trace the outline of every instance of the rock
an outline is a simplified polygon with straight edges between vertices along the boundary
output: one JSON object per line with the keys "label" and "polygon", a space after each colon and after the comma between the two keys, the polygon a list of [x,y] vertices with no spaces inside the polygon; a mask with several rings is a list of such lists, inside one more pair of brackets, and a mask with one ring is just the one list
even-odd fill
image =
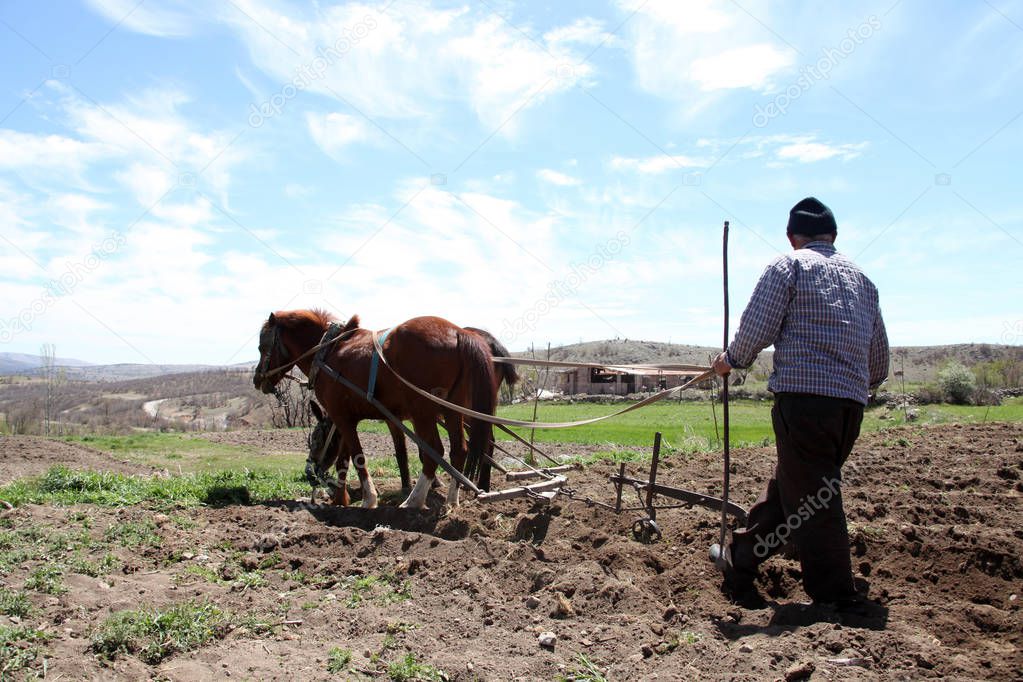
{"label": "rock", "polygon": [[677,607],[673,603],[668,605],[663,614],[662,617],[664,621],[672,621],[679,612]]}
{"label": "rock", "polygon": [[915,661],[918,667],[929,670],[934,668],[934,664],[932,660],[924,654],[920,653],[916,653],[914,656]]}
{"label": "rock", "polygon": [[268,553],[280,546],[280,541],[277,537],[270,535],[263,535],[253,543],[252,549],[259,552]]}
{"label": "rock", "polygon": [[809,678],[815,670],[815,665],[811,662],[798,662],[793,664],[786,669],[784,676],[786,682],[792,682]]}
{"label": "rock", "polygon": [[747,643],[743,643],[739,648],[740,653],[748,654],[753,652],[753,647]]}
{"label": "rock", "polygon": [[525,606],[530,609],[535,609],[541,604],[540,599],[535,596],[531,595],[525,599]]}
{"label": "rock", "polygon": [[259,565],[259,559],[255,555],[251,554],[247,554],[241,558],[240,564],[245,570],[250,571],[257,569]]}
{"label": "rock", "polygon": [[168,515],[161,513],[156,513],[152,518],[153,522],[158,526],[162,526],[170,521],[170,517]]}
{"label": "rock", "polygon": [[192,560],[195,556],[193,553],[185,551],[181,555],[182,560]]}
{"label": "rock", "polygon": [[1015,602],[1019,599],[1017,594],[1011,594],[1009,597],[1009,601],[1011,602]]}
{"label": "rock", "polygon": [[641,653],[644,658],[650,658],[654,653],[653,647],[648,644],[644,644],[641,648]]}
{"label": "rock", "polygon": [[557,637],[553,632],[545,631],[538,636],[538,643],[541,647],[553,650],[557,642]]}

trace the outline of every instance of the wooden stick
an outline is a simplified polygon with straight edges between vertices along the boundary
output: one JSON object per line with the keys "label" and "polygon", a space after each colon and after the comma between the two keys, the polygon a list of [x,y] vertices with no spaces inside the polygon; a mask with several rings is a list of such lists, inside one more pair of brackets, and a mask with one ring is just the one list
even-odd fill
{"label": "wooden stick", "polygon": [[507,472],[506,476],[506,480],[511,481],[524,480],[534,478],[541,478],[545,474],[554,474],[574,470],[580,468],[577,464],[568,464],[560,466],[543,468],[534,471],[515,471]]}
{"label": "wooden stick", "polygon": [[486,502],[493,502],[523,497],[535,493],[540,493],[546,491],[556,490],[562,487],[567,481],[566,476],[558,476],[551,480],[529,486],[512,488],[506,490],[480,493],[475,499]]}
{"label": "wooden stick", "polygon": [[[729,399],[729,377],[727,374],[723,379],[722,405],[723,409],[723,481],[721,519],[719,538],[719,545],[724,552],[727,521],[727,512],[730,482],[730,442]],[[729,221],[724,221],[723,232],[723,279],[724,311],[723,352],[727,351],[729,339],[729,292],[728,269],[728,245]]]}

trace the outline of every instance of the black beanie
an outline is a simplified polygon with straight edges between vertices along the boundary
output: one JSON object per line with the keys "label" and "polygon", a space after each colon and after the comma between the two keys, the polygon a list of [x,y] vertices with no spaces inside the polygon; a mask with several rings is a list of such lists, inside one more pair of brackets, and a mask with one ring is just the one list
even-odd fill
{"label": "black beanie", "polygon": [[830,233],[837,233],[837,225],[834,217],[830,209],[816,198],[810,196],[800,201],[791,209],[786,233],[790,235],[797,234],[811,236]]}

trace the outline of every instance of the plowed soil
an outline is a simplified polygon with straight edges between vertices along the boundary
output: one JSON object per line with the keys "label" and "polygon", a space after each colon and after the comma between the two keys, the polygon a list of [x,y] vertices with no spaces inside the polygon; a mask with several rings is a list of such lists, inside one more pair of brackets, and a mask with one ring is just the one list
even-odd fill
{"label": "plowed soil", "polygon": [[[114,550],[124,567],[110,576],[67,575],[68,593],[52,596],[33,594],[34,623],[56,635],[49,647],[48,675],[69,679],[388,679],[387,665],[410,653],[455,680],[549,680],[581,674],[589,661],[608,680],[763,679],[1023,679],[1023,558],[1023,426],[989,424],[914,428],[863,437],[845,470],[844,492],[859,586],[876,602],[866,615],[850,616],[803,604],[798,561],[776,556],[764,566],[759,586],[766,603],[755,609],[732,604],[720,591],[720,578],[707,558],[707,548],[716,538],[717,513],[701,508],[664,510],[658,516],[664,539],[649,545],[633,540],[630,529],[639,513],[622,514],[559,497],[551,504],[523,499],[486,505],[469,500],[452,514],[440,516],[441,493],[433,494],[431,513],[400,510],[390,504],[374,510],[315,507],[291,499],[261,505],[179,510],[168,519],[142,507],[121,508],[28,506],[4,512],[14,525],[66,526],[85,515],[95,536],[114,523],[154,520],[160,546]],[[240,624],[211,644],[151,666],[130,655],[103,663],[89,651],[90,634],[111,611],[181,602],[207,598],[229,613],[258,615],[273,626],[269,633]],[[658,477],[664,484],[719,494],[721,469],[716,454],[666,457]],[[734,452],[733,496],[746,506],[755,498],[773,466],[773,450],[766,448]],[[579,495],[613,503],[613,490],[607,479],[618,467],[607,462],[570,473],[571,488]],[[35,438],[18,446],[38,454],[23,461],[45,460],[44,450],[73,458],[78,450]],[[328,673],[328,651],[333,647],[352,650],[352,659],[339,673]],[[15,568],[2,582],[18,590],[33,566]],[[257,571],[263,580],[243,585],[237,576]],[[553,648],[538,645],[539,634],[555,633]],[[14,448],[6,442],[2,478],[10,479],[7,458]],[[115,466],[98,462],[86,451],[87,467]],[[645,478],[642,464],[631,464],[628,471]],[[636,494],[627,490],[626,503],[635,504]]]}

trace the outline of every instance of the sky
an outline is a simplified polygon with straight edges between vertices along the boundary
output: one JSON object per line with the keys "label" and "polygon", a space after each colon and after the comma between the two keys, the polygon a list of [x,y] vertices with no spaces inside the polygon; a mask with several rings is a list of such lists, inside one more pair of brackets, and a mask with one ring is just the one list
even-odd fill
{"label": "sky", "polygon": [[462,325],[488,328],[513,350],[612,337],[720,346],[722,339],[722,223],[728,219],[732,330],[765,264],[789,248],[784,234],[789,208],[806,195],[828,203],[839,222],[838,248],[857,261],[877,285],[893,346],[970,342],[1023,344],[1020,292],[1023,222],[1019,161],[1023,152],[1023,0],[958,1],[890,0],[855,3],[671,0],[525,2],[392,0],[365,3],[238,0],[198,3],[181,0],[17,0],[0,3],[0,351],[34,354],[51,342],[60,356],[96,362],[231,363],[255,360],[258,329],[270,311],[319,307],[381,329],[419,315],[439,315]]}

